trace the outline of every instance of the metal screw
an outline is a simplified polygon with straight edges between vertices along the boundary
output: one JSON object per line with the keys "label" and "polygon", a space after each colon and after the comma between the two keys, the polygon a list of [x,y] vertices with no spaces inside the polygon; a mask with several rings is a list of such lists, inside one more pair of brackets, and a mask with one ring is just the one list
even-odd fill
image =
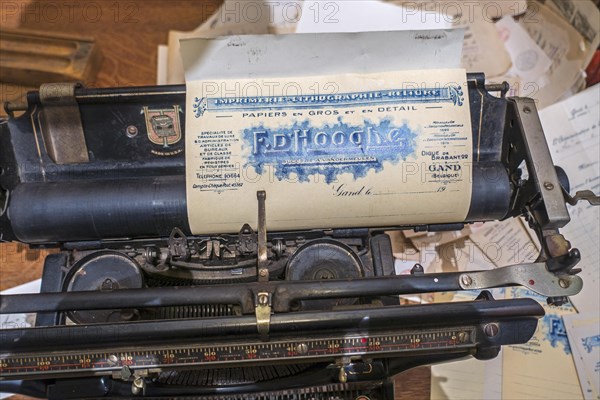
{"label": "metal screw", "polygon": [[499,331],[499,327],[497,324],[493,323],[489,324],[487,324],[484,328],[484,332],[488,337],[492,338],[498,335]]}
{"label": "metal screw", "polygon": [[137,126],[131,125],[127,127],[126,132],[127,136],[131,138],[137,136],[138,132]]}
{"label": "metal screw", "polygon": [[411,270],[411,275],[419,274],[423,274],[424,273],[424,269],[422,265],[419,264],[415,264]]}
{"label": "metal screw", "polygon": [[526,106],[525,106],[523,110],[526,114],[532,113],[530,112],[532,111],[530,107]]}
{"label": "metal screw", "polygon": [[101,288],[101,290],[111,290],[115,289],[116,284],[112,279],[108,278],[102,283]]}
{"label": "metal screw", "polygon": [[259,273],[260,276],[262,277],[266,277],[268,273],[269,272],[265,269],[261,269]]}
{"label": "metal screw", "polygon": [[334,279],[335,277],[334,273],[327,269],[321,269],[323,270],[319,270],[315,275],[315,279],[318,280],[327,280]]}
{"label": "metal screw", "polygon": [[259,305],[264,306],[268,304],[268,295],[264,294],[260,294],[258,297],[258,301]]}
{"label": "metal screw", "polygon": [[467,275],[463,275],[461,278],[461,282],[463,285],[464,286],[468,287],[469,285],[470,287],[473,282],[473,281],[471,277]]}
{"label": "metal screw", "polygon": [[149,246],[145,248],[144,256],[149,263],[154,263],[154,262],[158,257],[158,252],[157,248]]}
{"label": "metal screw", "polygon": [[564,279],[560,279],[559,282],[560,287],[564,289],[568,288],[570,285],[569,281],[568,281]]}
{"label": "metal screw", "polygon": [[545,182],[544,185],[544,187],[545,189],[550,191],[554,189],[554,185],[553,184],[549,182]]}
{"label": "metal screw", "polygon": [[302,354],[303,355],[308,353],[308,346],[304,343],[302,343],[297,346],[296,350],[298,354]]}
{"label": "metal screw", "polygon": [[123,366],[120,373],[122,381],[128,381],[129,379],[133,374],[133,372],[130,367],[126,366]]}
{"label": "metal screw", "polygon": [[115,355],[110,355],[108,358],[108,363],[114,365],[116,365],[118,362],[118,357]]}

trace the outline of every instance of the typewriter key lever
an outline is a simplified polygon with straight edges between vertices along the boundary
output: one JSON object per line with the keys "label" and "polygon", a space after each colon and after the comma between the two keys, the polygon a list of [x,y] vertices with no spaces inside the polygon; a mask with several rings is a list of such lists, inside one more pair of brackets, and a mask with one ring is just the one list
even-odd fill
{"label": "typewriter key lever", "polygon": [[266,192],[264,191],[257,192],[258,206],[258,230],[257,234],[258,256],[257,269],[258,267],[258,282],[269,282],[268,257],[267,241],[266,220]]}
{"label": "typewriter key lever", "polygon": [[[257,264],[257,274],[259,283],[269,281],[268,258],[266,223],[266,191],[257,191],[258,210],[257,253],[258,251]],[[258,292],[255,297],[255,310],[257,330],[260,336],[263,341],[268,341],[269,327],[271,316],[271,293],[267,292]]]}

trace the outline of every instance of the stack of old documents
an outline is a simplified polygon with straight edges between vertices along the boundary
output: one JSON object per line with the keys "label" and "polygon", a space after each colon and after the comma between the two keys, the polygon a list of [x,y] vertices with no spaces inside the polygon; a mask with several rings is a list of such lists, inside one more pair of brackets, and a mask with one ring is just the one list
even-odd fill
{"label": "stack of old documents", "polygon": [[[523,291],[496,292],[495,296],[508,297],[524,294],[539,300],[546,308],[546,315],[539,323],[537,332],[528,344],[504,348],[499,358],[482,364],[478,361],[472,360],[432,367],[432,399],[527,399],[532,398],[598,400],[600,396],[600,209],[581,203],[569,210],[573,221],[561,231],[584,256],[580,265],[584,286],[581,293],[571,298],[572,303],[561,307],[547,307],[544,299]],[[587,189],[600,193],[600,163],[598,159],[600,152],[600,83],[570,98],[541,110],[540,115],[555,164],[563,166],[569,177],[572,191]],[[495,267],[534,259],[537,254],[536,243],[519,219],[477,227],[471,227],[472,233],[467,237],[467,232],[458,233],[454,242],[436,245],[436,258],[429,265],[428,254],[416,253],[415,249],[430,249],[421,242],[416,242],[411,238],[408,244],[404,238],[398,245],[397,264],[402,270],[403,260],[410,258],[423,262],[433,270],[443,270],[454,264],[461,270]],[[431,296],[424,301],[459,300],[469,297],[468,293]],[[442,250],[449,247],[453,250]]]}
{"label": "stack of old documents", "polygon": [[600,12],[592,0],[554,0],[540,1],[510,0],[494,1],[488,0],[468,1],[393,0],[389,1],[365,0],[331,2],[311,0],[254,1],[226,0],[213,16],[191,32],[170,31],[168,46],[159,48],[159,84],[173,84],[185,82],[179,54],[179,39],[189,37],[215,37],[225,35],[379,31],[398,30],[419,30],[465,28],[462,65],[469,72],[484,72],[490,82],[510,82],[511,94],[536,98],[541,109],[582,90],[585,86],[585,72],[600,42]]}

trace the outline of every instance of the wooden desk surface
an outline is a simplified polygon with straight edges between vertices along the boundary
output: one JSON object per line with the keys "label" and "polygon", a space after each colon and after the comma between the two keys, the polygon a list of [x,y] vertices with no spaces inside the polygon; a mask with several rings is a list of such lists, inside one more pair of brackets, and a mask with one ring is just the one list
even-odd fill
{"label": "wooden desk surface", "polygon": [[[87,86],[97,87],[154,85],[156,80],[157,44],[166,44],[169,30],[189,31],[195,28],[218,8],[221,2],[216,0],[202,1],[179,0],[175,1],[152,0],[140,1],[95,1],[81,0],[73,2],[53,2],[18,0],[3,1],[0,16],[3,26],[61,33],[71,33],[95,38],[104,56],[98,78]],[[0,245],[0,291],[41,277],[42,263],[47,252],[32,251],[20,244]],[[397,379],[397,399],[429,399],[430,372],[428,368],[418,368],[400,375]],[[1,84],[0,95],[2,101],[17,99],[25,93],[27,88]],[[19,396],[13,399],[27,399]]]}

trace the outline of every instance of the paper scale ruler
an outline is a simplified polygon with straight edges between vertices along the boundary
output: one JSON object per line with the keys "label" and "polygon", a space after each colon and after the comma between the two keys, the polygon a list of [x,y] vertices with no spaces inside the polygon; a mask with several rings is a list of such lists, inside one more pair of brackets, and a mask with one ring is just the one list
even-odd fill
{"label": "paper scale ruler", "polygon": [[269,342],[251,341],[246,343],[224,342],[186,345],[104,349],[100,352],[89,351],[49,352],[45,354],[0,354],[0,379],[6,380],[24,377],[39,379],[62,376],[85,375],[110,375],[126,369],[130,371],[187,368],[202,366],[214,367],[218,365],[222,366],[256,364],[263,362],[286,361],[294,362],[305,361],[320,362],[345,357],[386,357],[412,353],[443,352],[476,347],[476,327],[471,326],[446,329],[429,329],[365,335],[358,334],[341,336],[326,335],[307,337],[303,339],[275,340]]}

